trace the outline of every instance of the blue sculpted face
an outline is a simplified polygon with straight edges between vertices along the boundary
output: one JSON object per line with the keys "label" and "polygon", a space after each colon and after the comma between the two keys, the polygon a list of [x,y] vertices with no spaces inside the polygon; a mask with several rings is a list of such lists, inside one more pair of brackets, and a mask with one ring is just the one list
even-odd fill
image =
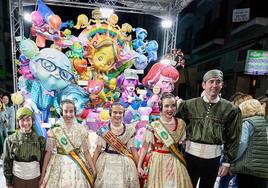
{"label": "blue sculpted face", "polygon": [[66,88],[64,89],[62,93],[61,100],[69,99],[73,101],[74,101],[76,108],[76,115],[78,115],[82,113],[89,99],[89,97],[87,93],[81,88],[79,86],[75,85],[71,84],[73,85],[70,85]]}
{"label": "blue sculpted face", "polygon": [[40,80],[41,83],[46,90],[51,91],[65,88],[74,78],[73,74],[71,72],[71,64],[69,60],[66,55],[59,51],[55,49],[50,48],[46,48],[42,50],[41,49],[40,54],[30,61],[30,69],[36,80]]}
{"label": "blue sculpted face", "polygon": [[153,40],[149,42],[148,43],[145,50],[148,52],[151,51],[157,50],[158,49],[158,45],[157,41]]}
{"label": "blue sculpted face", "polygon": [[138,39],[143,40],[147,37],[147,33],[145,31],[141,31],[143,32],[140,32],[137,36]]}
{"label": "blue sculpted face", "polygon": [[139,70],[144,70],[148,64],[147,61],[147,57],[145,55],[141,55],[139,54],[135,59],[134,64],[135,68]]}

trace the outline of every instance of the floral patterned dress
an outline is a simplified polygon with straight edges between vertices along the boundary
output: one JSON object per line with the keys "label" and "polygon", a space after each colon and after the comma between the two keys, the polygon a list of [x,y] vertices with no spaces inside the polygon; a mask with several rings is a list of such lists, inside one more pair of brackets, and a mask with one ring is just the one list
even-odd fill
{"label": "floral patterned dress", "polygon": [[[170,153],[168,149],[162,142],[158,136],[149,125],[146,130],[144,138],[143,143],[151,144],[152,148],[152,152],[151,157],[149,161],[149,167],[147,183],[147,188],[192,188],[192,184],[189,175],[185,166],[176,158]],[[178,123],[174,130],[168,132],[177,144],[185,136],[185,123],[182,119],[178,119]]]}
{"label": "floral patterned dress", "polygon": [[[97,177],[95,183],[96,188],[140,188],[137,170],[136,166],[133,160],[126,156],[120,154],[116,154],[114,149],[107,145],[105,141],[100,137],[98,137],[97,144],[102,146],[103,150],[98,159],[96,163]],[[124,132],[116,137],[120,139],[122,143],[126,145],[129,150],[131,147],[135,147],[135,127],[134,123],[129,125],[124,125]]]}
{"label": "floral patterned dress", "polygon": [[[78,165],[67,155],[60,154],[55,150],[59,151],[60,146],[51,130],[48,130],[48,140],[46,150],[53,151],[51,158],[47,167],[46,176],[45,174],[44,182],[46,182],[46,188],[90,188],[90,185]],[[68,129],[63,125],[61,125],[65,133],[75,148],[85,149],[89,150],[90,146],[88,135],[88,130],[83,126],[79,124],[74,124]]]}

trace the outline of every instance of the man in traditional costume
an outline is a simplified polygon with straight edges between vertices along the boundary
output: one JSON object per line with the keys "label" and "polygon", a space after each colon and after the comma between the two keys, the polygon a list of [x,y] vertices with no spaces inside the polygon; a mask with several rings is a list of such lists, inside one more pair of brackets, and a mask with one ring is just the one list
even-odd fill
{"label": "man in traditional costume", "polygon": [[[186,123],[187,140],[186,143],[186,160],[189,174],[191,178],[194,187],[195,187],[199,178],[200,178],[199,188],[213,188],[213,186],[217,176],[225,176],[229,170],[230,162],[235,158],[239,142],[241,130],[241,113],[239,109],[226,100],[220,97],[220,92],[223,85],[223,73],[219,70],[209,70],[203,77],[202,88],[203,86],[204,91],[201,97],[183,101],[180,105],[177,112],[178,117],[182,118]],[[219,166],[222,145],[224,145],[223,154],[224,152],[224,158],[223,163]]]}

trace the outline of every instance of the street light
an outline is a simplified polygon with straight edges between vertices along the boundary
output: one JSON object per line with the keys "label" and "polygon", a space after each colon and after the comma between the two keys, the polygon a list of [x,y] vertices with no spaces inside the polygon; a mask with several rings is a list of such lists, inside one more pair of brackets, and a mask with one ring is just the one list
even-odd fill
{"label": "street light", "polygon": [[163,28],[171,28],[172,24],[172,21],[169,19],[165,19],[167,20],[162,20],[161,25]]}

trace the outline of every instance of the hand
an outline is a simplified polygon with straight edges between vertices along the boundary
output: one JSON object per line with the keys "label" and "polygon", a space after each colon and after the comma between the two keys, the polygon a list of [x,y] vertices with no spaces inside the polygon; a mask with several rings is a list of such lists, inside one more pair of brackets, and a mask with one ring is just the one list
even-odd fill
{"label": "hand", "polygon": [[97,172],[95,168],[93,170],[93,176],[96,177],[97,176]]}
{"label": "hand", "polygon": [[42,175],[41,176],[39,180],[39,186],[40,188],[44,188],[46,184],[44,181],[44,177],[46,176]]}
{"label": "hand", "polygon": [[176,95],[176,99],[175,97],[177,106],[178,108],[179,106],[183,100],[177,96]]}
{"label": "hand", "polygon": [[36,114],[41,115],[43,113],[41,111],[37,109],[35,112]]}
{"label": "hand", "polygon": [[145,175],[145,171],[141,168],[143,167],[138,166],[138,173],[140,177],[143,177]]}
{"label": "hand", "polygon": [[218,176],[222,177],[226,175],[229,171],[229,167],[224,166],[220,166],[219,170],[218,171]]}

